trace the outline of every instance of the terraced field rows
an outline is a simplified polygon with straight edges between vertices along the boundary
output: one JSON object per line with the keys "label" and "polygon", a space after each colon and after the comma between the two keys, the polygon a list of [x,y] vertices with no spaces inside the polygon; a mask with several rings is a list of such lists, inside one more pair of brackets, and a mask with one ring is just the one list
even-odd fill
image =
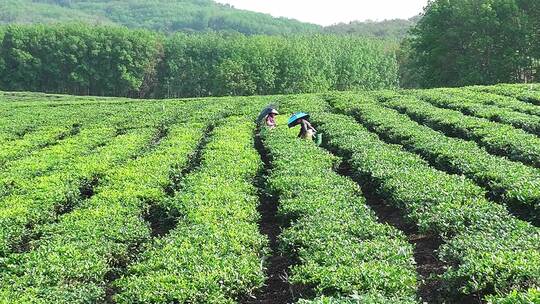
{"label": "terraced field rows", "polygon": [[[448,94],[444,91],[423,91],[419,91],[410,91],[411,95],[418,97],[436,106],[449,109],[460,111],[464,114],[487,119],[495,122],[499,122],[513,126],[516,128],[520,128],[528,132],[536,135],[540,134],[540,116],[533,115],[494,105],[480,103],[479,100],[483,100],[486,96],[481,93],[466,94],[467,98]],[[494,100],[490,98],[489,101]]]}
{"label": "terraced field rows", "polygon": [[202,152],[200,169],[186,177],[179,193],[166,203],[168,208],[181,215],[181,219],[173,230],[165,237],[156,241],[142,256],[142,260],[129,268],[126,276],[117,282],[120,292],[117,298],[119,303],[147,302],[158,303],[228,302],[261,286],[264,281],[264,274],[261,265],[261,261],[267,241],[259,234],[257,222],[259,218],[257,210],[258,200],[255,189],[251,183],[260,169],[261,161],[253,143],[254,123],[244,118],[231,117],[221,121],[210,135],[209,141]]}
{"label": "terraced field rows", "polygon": [[[396,147],[382,143],[371,133],[344,117],[327,114],[317,118],[322,130],[329,136],[330,146],[350,158],[352,166],[371,183],[378,185],[378,192],[397,207],[403,209],[408,218],[426,232],[439,235],[445,243],[440,250],[439,258],[448,265],[453,265],[440,278],[444,291],[452,296],[481,294],[487,290],[503,291],[536,279],[540,266],[538,242],[540,237],[538,229],[515,219],[502,208],[485,200],[483,191],[468,181],[456,176],[448,175],[430,168],[425,161]],[[339,123],[332,123],[338,119]]]}
{"label": "terraced field rows", "polygon": [[[534,98],[538,93],[536,86],[498,86],[417,91],[334,93],[311,95],[213,98],[185,100],[143,101],[9,93],[0,94],[0,303],[420,303],[540,303],[540,144],[540,107]],[[298,130],[286,128],[287,114],[307,110],[324,139],[322,148],[296,137]],[[276,129],[259,128],[253,123],[260,109],[270,103],[276,103],[283,114]]]}

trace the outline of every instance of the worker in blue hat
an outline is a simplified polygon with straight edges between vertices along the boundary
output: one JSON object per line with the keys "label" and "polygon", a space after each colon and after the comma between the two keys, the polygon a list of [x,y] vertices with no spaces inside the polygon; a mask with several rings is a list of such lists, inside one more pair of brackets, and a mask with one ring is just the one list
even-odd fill
{"label": "worker in blue hat", "polygon": [[313,140],[315,135],[318,131],[313,127],[309,121],[309,114],[304,113],[300,112],[301,113],[297,113],[293,114],[289,120],[288,124],[289,128],[291,128],[297,125],[300,125],[300,131],[298,137],[301,138],[309,140]]}

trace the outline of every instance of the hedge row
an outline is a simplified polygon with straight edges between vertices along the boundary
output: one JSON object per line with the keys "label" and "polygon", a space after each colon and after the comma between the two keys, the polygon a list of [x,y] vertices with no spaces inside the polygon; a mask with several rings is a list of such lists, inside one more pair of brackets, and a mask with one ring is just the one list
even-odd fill
{"label": "hedge row", "polygon": [[57,144],[35,152],[26,157],[9,163],[0,174],[0,200],[11,194],[22,194],[35,187],[35,178],[42,177],[46,177],[52,173],[61,172],[71,167],[75,159],[91,154],[97,148],[107,144],[116,138],[116,129],[106,126],[101,128],[82,129],[80,133],[75,136],[69,137],[61,141]]}
{"label": "hedge row", "polygon": [[87,156],[77,156],[72,160],[67,159],[62,169],[51,174],[31,180],[17,191],[17,194],[11,195],[4,199],[0,208],[0,254],[4,255],[18,249],[19,244],[31,235],[35,227],[55,220],[59,214],[68,211],[81,203],[86,195],[94,194],[94,188],[106,172],[115,166],[139,155],[145,146],[149,145],[154,134],[153,130],[143,129],[116,137],[110,143]]}
{"label": "hedge row", "polygon": [[[522,100],[509,96],[495,94],[485,91],[483,91],[475,87],[467,87],[465,88],[450,88],[438,89],[437,91],[443,92],[453,96],[464,98],[472,102],[477,102],[483,104],[497,106],[497,107],[510,109],[517,112],[539,116],[540,114],[540,107]],[[518,85],[513,85],[513,87],[518,88]]]}
{"label": "hedge row", "polygon": [[[364,125],[382,137],[394,143],[401,144],[409,150],[419,154],[440,169],[451,173],[462,174],[470,178],[488,190],[491,197],[506,204],[516,210],[523,211],[524,218],[540,220],[540,173],[537,169],[499,157],[490,154],[472,142],[449,137],[411,120],[405,115],[391,109],[386,108],[368,96],[355,94],[345,98],[337,98],[332,101],[332,105],[338,109],[354,116]],[[403,97],[395,100],[407,100],[411,97]]]}
{"label": "hedge row", "polygon": [[508,157],[512,160],[519,161],[536,167],[540,167],[540,138],[534,135],[508,125],[492,122],[485,119],[468,116],[456,111],[438,108],[428,103],[415,99],[395,99],[391,98],[385,101],[385,105],[406,114],[415,120],[430,127],[443,132],[448,135],[476,141],[479,145],[484,147],[491,153]]}
{"label": "hedge row", "polygon": [[443,91],[431,90],[416,90],[407,92],[417,97],[438,107],[455,110],[459,111],[467,115],[487,119],[492,121],[510,125],[516,128],[520,128],[530,133],[540,135],[540,116],[532,115],[518,112],[505,108],[501,108],[495,105],[487,105],[480,102],[478,96],[472,96],[468,98],[450,95]]}
{"label": "hedge row", "polygon": [[369,303],[416,303],[416,275],[412,247],[400,231],[388,225],[378,223],[374,214],[368,207],[357,184],[333,171],[338,159],[309,142],[295,138],[296,131],[286,131],[286,125],[275,130],[263,130],[262,137],[265,145],[271,156],[272,172],[267,181],[271,191],[280,197],[278,215],[283,221],[292,223],[282,233],[279,238],[280,247],[283,252],[299,262],[290,269],[289,283],[310,286],[317,296],[329,296],[336,299],[349,298],[359,293]]}
{"label": "hedge row", "polygon": [[253,143],[254,123],[242,117],[231,117],[220,122],[218,127],[213,131],[210,140],[203,151],[200,169],[184,178],[180,192],[172,199],[166,202],[166,207],[181,215],[177,226],[166,237],[157,240],[143,253],[139,262],[129,267],[126,275],[114,283],[119,289],[119,293],[115,298],[116,303],[234,303],[240,296],[249,294],[264,283],[265,277],[261,261],[266,252],[267,239],[259,233],[258,221],[260,217],[257,208],[259,201],[252,183],[261,168],[262,163]]}
{"label": "hedge row", "polygon": [[52,145],[65,138],[76,130],[72,127],[54,126],[52,127],[45,127],[26,135],[19,139],[16,139],[8,135],[4,136],[0,136],[0,147],[3,147],[0,151],[0,169],[8,162],[15,159],[21,158],[31,153],[36,150]]}
{"label": "hedge row", "polygon": [[[119,103],[95,105],[82,104],[66,106],[55,105],[36,108],[35,106],[22,107],[18,104],[8,105],[3,105],[7,113],[12,115],[3,116],[7,135],[21,131],[20,138],[16,134],[1,144],[0,155],[5,155],[6,161],[3,165],[0,174],[0,198],[10,193],[17,193],[21,187],[32,187],[34,177],[45,176],[69,168],[71,163],[78,157],[91,154],[97,148],[107,144],[117,136],[129,132],[133,129],[146,128],[158,128],[162,132],[166,131],[166,125],[178,120],[185,121],[187,116],[191,117],[197,113],[185,114],[187,112],[193,112],[188,103],[172,101],[162,105],[154,103],[131,102],[127,104]],[[217,109],[214,101],[200,101],[197,108],[202,111],[210,105]],[[55,134],[50,134],[45,130],[60,132],[61,138],[54,140]]]}
{"label": "hedge row", "polygon": [[531,103],[535,105],[540,105],[540,85],[536,84],[510,85],[504,84],[493,86],[479,86],[469,87],[469,89],[476,91],[487,92],[505,96],[513,97],[523,101]]}
{"label": "hedge row", "polygon": [[514,291],[505,296],[495,297],[488,297],[488,304],[533,304],[540,303],[540,287],[535,289],[531,289],[527,291],[520,292]]}
{"label": "hedge row", "polygon": [[381,295],[366,294],[366,295],[356,294],[350,297],[341,297],[339,298],[335,297],[321,296],[311,300],[302,299],[297,304],[378,304],[395,303],[399,304],[408,302],[403,302],[398,299],[388,299]]}
{"label": "hedge row", "polygon": [[[0,134],[4,134],[5,138],[13,142],[22,138],[34,132],[38,132],[43,128],[55,127],[70,128],[93,128],[112,127],[122,132],[130,128],[149,127],[157,126],[164,121],[168,121],[180,114],[185,107],[185,101],[170,100],[166,103],[146,102],[141,102],[137,100],[117,100],[89,98],[77,100],[77,97],[67,96],[57,97],[53,95],[45,95],[44,101],[35,102],[31,101],[5,102],[0,102],[0,110],[3,114],[0,118]],[[36,94],[15,93],[17,100],[24,99],[26,95],[32,100]],[[208,101],[202,100],[197,102],[203,107]]]}
{"label": "hedge row", "polygon": [[361,126],[352,118],[342,115],[321,113],[312,117],[318,129],[324,133],[327,140],[327,146],[349,158],[352,167],[359,176],[376,187],[377,191],[387,202],[404,211],[408,220],[414,223],[424,232],[432,233],[441,237],[444,243],[439,250],[439,257],[446,265],[446,271],[438,277],[442,282],[441,295],[448,295],[455,300],[461,296],[495,294],[505,294],[514,289],[523,289],[540,284],[540,231],[527,223],[513,218],[502,206],[486,201],[484,191],[461,176],[450,175],[434,169],[419,156],[403,151],[400,146],[387,144]]}
{"label": "hedge row", "polygon": [[130,161],[106,174],[101,185],[97,187],[96,194],[69,213],[58,218],[57,222],[40,228],[42,236],[33,243],[34,250],[20,254],[13,254],[0,261],[0,268],[4,270],[0,275],[0,302],[63,303],[89,303],[104,302],[109,289],[108,280],[137,253],[137,248],[150,239],[150,226],[142,219],[150,206],[160,204],[167,199],[166,189],[171,183],[171,176],[180,174],[187,165],[189,157],[195,150],[204,132],[205,125],[197,123],[172,126],[167,137],[159,141],[152,152]]}

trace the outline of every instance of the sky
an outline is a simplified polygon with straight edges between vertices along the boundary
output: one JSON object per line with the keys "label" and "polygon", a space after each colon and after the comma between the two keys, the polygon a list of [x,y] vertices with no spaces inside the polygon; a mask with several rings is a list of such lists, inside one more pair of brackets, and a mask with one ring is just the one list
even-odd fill
{"label": "sky", "polygon": [[429,0],[217,0],[217,2],[230,4],[237,8],[270,14],[276,17],[286,17],[296,19],[303,21],[327,26],[333,24],[342,22],[346,23],[357,20],[364,21],[368,19],[378,21],[397,18],[406,19],[414,16],[421,12]]}

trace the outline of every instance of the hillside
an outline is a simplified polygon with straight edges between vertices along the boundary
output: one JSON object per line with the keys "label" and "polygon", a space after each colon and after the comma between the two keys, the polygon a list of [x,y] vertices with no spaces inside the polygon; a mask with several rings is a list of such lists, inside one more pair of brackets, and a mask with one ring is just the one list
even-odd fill
{"label": "hillside", "polygon": [[396,19],[380,21],[355,21],[348,23],[341,23],[326,27],[325,31],[329,33],[344,34],[351,34],[368,37],[386,38],[398,41],[402,40],[407,35],[409,30],[417,23],[421,16],[417,16],[409,19]]}
{"label": "hillside", "polygon": [[156,0],[152,1],[142,0],[109,1],[93,0],[0,0],[0,24],[15,23],[42,23],[72,21],[82,21],[94,23],[113,23],[133,28],[144,28],[168,33],[179,31],[235,31],[247,34],[287,34],[320,31],[322,27],[316,25],[285,18],[275,18],[270,15],[241,10],[209,0]]}
{"label": "hillside", "polygon": [[105,17],[92,15],[81,11],[47,3],[39,3],[28,0],[0,0],[0,24],[21,23],[40,23],[63,22],[78,21],[96,23],[113,23]]}
{"label": "hillside", "polygon": [[285,18],[276,18],[269,15],[238,9],[209,0],[156,0],[152,1],[142,0],[113,1],[93,0],[0,0],[0,24],[21,23],[43,23],[79,21],[97,24],[113,24],[122,25],[132,28],[144,28],[169,33],[180,31],[188,32],[195,31],[234,31],[246,34],[294,34],[312,32],[320,32],[355,35],[400,40],[405,36],[410,27],[415,24],[416,19],[405,20],[397,19],[380,21],[355,21],[347,24],[343,23],[325,27]]}

